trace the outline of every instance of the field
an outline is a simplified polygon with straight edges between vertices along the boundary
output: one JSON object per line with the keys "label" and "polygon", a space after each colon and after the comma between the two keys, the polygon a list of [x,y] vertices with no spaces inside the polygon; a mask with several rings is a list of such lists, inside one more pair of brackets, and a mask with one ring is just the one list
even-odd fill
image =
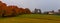
{"label": "field", "polygon": [[10,17],[0,18],[0,23],[60,23],[60,16],[58,15],[52,15],[40,14],[23,14],[25,15],[20,15],[16,17]]}

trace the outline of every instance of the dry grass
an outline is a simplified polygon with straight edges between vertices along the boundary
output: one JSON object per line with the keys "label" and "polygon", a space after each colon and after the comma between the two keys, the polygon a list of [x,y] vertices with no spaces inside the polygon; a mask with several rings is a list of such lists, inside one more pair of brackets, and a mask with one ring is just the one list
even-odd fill
{"label": "dry grass", "polygon": [[[6,18],[2,18],[0,19],[0,23],[60,23],[60,16],[48,15],[43,15],[43,16],[39,14],[33,14],[33,17],[32,15],[31,17],[32,14],[28,15],[30,14],[25,14],[27,15],[24,15],[16,17]],[[34,15],[35,15],[35,16],[34,17]],[[36,17],[36,15],[37,15],[37,16]]]}

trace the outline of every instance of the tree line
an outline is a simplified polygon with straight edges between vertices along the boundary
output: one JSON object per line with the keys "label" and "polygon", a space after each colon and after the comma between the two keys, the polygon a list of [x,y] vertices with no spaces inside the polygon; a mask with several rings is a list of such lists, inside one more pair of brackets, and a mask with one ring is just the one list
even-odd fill
{"label": "tree line", "polygon": [[23,14],[31,14],[31,10],[30,12],[29,8],[25,8],[24,10],[24,8],[20,8],[16,6],[12,5],[8,6],[4,3],[0,1],[0,15],[1,17],[10,16],[15,16]]}
{"label": "tree line", "polygon": [[20,9],[18,6],[12,5],[6,6],[8,5],[0,1],[0,15],[1,17],[10,16],[17,16],[22,14],[60,14],[60,9],[58,10],[59,12],[54,12],[54,10],[50,11],[47,12],[47,11],[43,13],[41,11],[41,9],[36,9],[36,7],[32,13],[29,8],[24,8],[20,7]]}

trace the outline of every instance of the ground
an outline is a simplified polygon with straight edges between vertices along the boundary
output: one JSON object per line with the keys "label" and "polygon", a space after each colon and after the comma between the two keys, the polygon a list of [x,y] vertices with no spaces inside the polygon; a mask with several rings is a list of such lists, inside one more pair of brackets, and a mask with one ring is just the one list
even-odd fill
{"label": "ground", "polygon": [[60,23],[60,16],[58,15],[52,15],[40,14],[23,14],[25,15],[20,15],[16,17],[12,17],[0,18],[0,23]]}

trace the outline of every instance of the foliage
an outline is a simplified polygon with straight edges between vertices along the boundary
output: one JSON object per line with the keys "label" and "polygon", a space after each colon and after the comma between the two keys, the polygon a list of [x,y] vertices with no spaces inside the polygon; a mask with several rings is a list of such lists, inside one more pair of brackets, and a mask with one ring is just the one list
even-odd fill
{"label": "foliage", "polygon": [[4,16],[2,17],[7,16],[14,16],[22,14],[26,13],[24,14],[30,14],[31,12],[27,7],[26,9],[20,8],[18,7],[13,5],[9,6],[8,6],[4,3],[0,1],[0,16]]}

